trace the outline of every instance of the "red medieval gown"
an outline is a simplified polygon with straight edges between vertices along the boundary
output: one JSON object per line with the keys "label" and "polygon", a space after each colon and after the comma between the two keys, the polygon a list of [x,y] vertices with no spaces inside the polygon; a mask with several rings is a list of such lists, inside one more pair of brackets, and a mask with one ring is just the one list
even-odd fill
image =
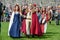
{"label": "red medieval gown", "polygon": [[37,17],[36,12],[32,13],[32,19],[31,30],[30,29],[31,35],[37,35],[42,36],[42,32],[38,19],[38,15]]}

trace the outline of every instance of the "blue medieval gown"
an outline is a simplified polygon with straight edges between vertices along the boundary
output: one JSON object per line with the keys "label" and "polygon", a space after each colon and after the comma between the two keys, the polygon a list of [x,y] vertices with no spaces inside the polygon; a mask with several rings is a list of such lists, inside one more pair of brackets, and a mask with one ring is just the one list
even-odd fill
{"label": "blue medieval gown", "polygon": [[20,33],[21,21],[21,17],[19,13],[17,12],[13,12],[12,17],[11,17],[9,26],[8,35],[12,37],[20,37]]}

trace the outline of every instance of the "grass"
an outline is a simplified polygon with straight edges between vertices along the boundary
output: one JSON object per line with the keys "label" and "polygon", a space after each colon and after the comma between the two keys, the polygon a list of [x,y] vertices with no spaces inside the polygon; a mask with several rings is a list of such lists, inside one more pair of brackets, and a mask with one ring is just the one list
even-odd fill
{"label": "grass", "polygon": [[48,23],[47,33],[45,34],[41,37],[29,38],[28,39],[25,35],[24,38],[12,38],[8,36],[8,30],[9,22],[2,22],[2,28],[0,29],[2,29],[1,33],[0,40],[60,40],[60,25],[55,25],[55,22],[53,20],[51,25]]}

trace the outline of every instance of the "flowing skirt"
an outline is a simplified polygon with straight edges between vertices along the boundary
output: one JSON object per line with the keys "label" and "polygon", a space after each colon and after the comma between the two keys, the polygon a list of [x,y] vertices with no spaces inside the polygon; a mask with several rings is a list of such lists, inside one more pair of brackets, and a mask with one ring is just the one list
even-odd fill
{"label": "flowing skirt", "polygon": [[20,24],[21,26],[20,22],[21,24],[19,17],[20,15],[19,14],[15,14],[14,17],[13,22],[10,29],[9,33],[11,37],[20,37]]}
{"label": "flowing skirt", "polygon": [[37,35],[41,36],[42,34],[41,26],[40,26],[37,15],[36,14],[35,12],[33,15],[32,13],[32,20],[31,31],[31,35]]}
{"label": "flowing skirt", "polygon": [[26,34],[26,20],[25,18],[22,22],[22,26],[21,31],[22,33]]}

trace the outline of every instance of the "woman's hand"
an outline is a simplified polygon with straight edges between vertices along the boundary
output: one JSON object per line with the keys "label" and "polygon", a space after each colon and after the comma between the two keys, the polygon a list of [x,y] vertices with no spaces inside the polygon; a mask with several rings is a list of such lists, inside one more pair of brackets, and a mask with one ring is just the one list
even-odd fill
{"label": "woman's hand", "polygon": [[23,15],[24,18],[27,18],[25,17],[27,16]]}

